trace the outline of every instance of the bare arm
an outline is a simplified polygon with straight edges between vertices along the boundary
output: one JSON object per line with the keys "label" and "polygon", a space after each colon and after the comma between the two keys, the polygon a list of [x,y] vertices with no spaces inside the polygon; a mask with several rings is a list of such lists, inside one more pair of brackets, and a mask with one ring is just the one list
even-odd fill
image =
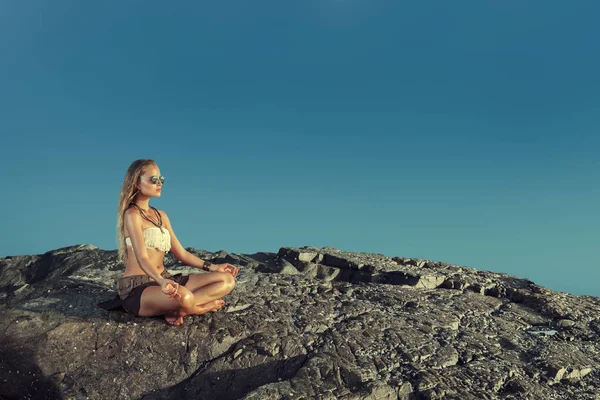
{"label": "bare arm", "polygon": [[165,222],[165,225],[169,232],[171,237],[171,251],[180,261],[186,265],[192,266],[198,268],[203,268],[205,261],[194,255],[185,250],[177,238],[173,230],[169,219],[166,213],[161,210],[160,212],[162,217]]}
{"label": "bare arm", "polygon": [[158,273],[156,269],[151,263],[148,256],[142,233],[142,217],[137,210],[130,209],[125,212],[124,219],[124,223],[129,235],[136,259],[141,269],[149,276],[159,283],[163,280],[163,277]]}

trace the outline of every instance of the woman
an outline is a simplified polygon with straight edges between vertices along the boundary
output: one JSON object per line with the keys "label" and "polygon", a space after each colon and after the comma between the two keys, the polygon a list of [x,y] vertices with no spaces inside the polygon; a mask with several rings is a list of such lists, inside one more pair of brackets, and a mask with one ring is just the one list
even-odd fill
{"label": "woman", "polygon": [[[164,315],[167,322],[172,325],[182,325],[184,316],[216,311],[226,304],[221,298],[229,293],[234,287],[238,268],[230,264],[212,264],[197,257],[185,250],[178,240],[166,213],[149,205],[149,200],[154,197],[160,197],[164,180],[156,163],[152,160],[136,160],[130,166],[125,176],[119,199],[117,217],[117,231],[119,239],[118,259],[126,265],[123,275],[117,282],[118,300],[100,304],[101,308],[112,309],[121,306],[129,313],[138,316],[155,316]],[[169,250],[183,263],[210,272],[205,274],[178,275],[172,276],[164,269],[163,261],[165,254]]]}

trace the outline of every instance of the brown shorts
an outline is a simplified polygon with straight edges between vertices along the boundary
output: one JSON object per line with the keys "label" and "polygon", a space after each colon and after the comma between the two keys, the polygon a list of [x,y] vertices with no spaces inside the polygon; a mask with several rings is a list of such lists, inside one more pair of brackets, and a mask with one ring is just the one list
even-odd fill
{"label": "brown shorts", "polygon": [[[116,282],[117,295],[115,299],[98,304],[98,306],[106,310],[113,310],[122,307],[127,313],[138,316],[141,305],[141,297],[143,292],[147,287],[160,285],[147,275],[133,275],[118,279]],[[180,274],[172,275],[165,269],[161,274],[162,277],[172,280],[183,286],[188,282],[190,276],[185,276]]]}

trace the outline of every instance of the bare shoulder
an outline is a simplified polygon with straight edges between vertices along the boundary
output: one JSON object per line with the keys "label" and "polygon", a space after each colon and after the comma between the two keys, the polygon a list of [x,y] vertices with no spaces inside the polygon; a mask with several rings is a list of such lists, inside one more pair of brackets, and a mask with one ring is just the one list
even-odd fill
{"label": "bare shoulder", "polygon": [[169,227],[170,225],[169,219],[167,213],[163,210],[159,210],[157,209],[162,219],[166,222]]}
{"label": "bare shoulder", "polygon": [[161,217],[166,218],[168,218],[167,213],[163,210],[159,209],[155,209],[160,213]]}
{"label": "bare shoulder", "polygon": [[127,221],[136,222],[141,221],[141,216],[139,212],[135,209],[131,207],[132,208],[129,208],[125,211],[124,216],[125,221]]}

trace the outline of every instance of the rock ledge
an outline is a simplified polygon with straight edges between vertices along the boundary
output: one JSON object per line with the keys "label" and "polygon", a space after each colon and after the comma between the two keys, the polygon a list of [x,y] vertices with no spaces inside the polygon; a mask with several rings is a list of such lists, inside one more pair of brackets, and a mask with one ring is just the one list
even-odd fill
{"label": "rock ledge", "polygon": [[[271,399],[600,399],[600,336],[600,298],[554,292],[518,277],[432,261],[311,247],[283,247],[276,253],[234,254],[187,249],[214,262],[229,262],[241,267],[236,289],[226,299],[229,307],[214,314],[188,317],[183,327],[168,327],[161,318],[136,318],[121,312],[100,310],[95,304],[111,297],[113,284],[123,269],[116,261],[116,251],[104,251],[89,244],[58,249],[41,255],[0,258],[0,392],[3,398],[53,398],[90,399],[123,398],[166,399],[176,398]],[[171,254],[164,263],[171,272],[202,273],[180,264]]]}

